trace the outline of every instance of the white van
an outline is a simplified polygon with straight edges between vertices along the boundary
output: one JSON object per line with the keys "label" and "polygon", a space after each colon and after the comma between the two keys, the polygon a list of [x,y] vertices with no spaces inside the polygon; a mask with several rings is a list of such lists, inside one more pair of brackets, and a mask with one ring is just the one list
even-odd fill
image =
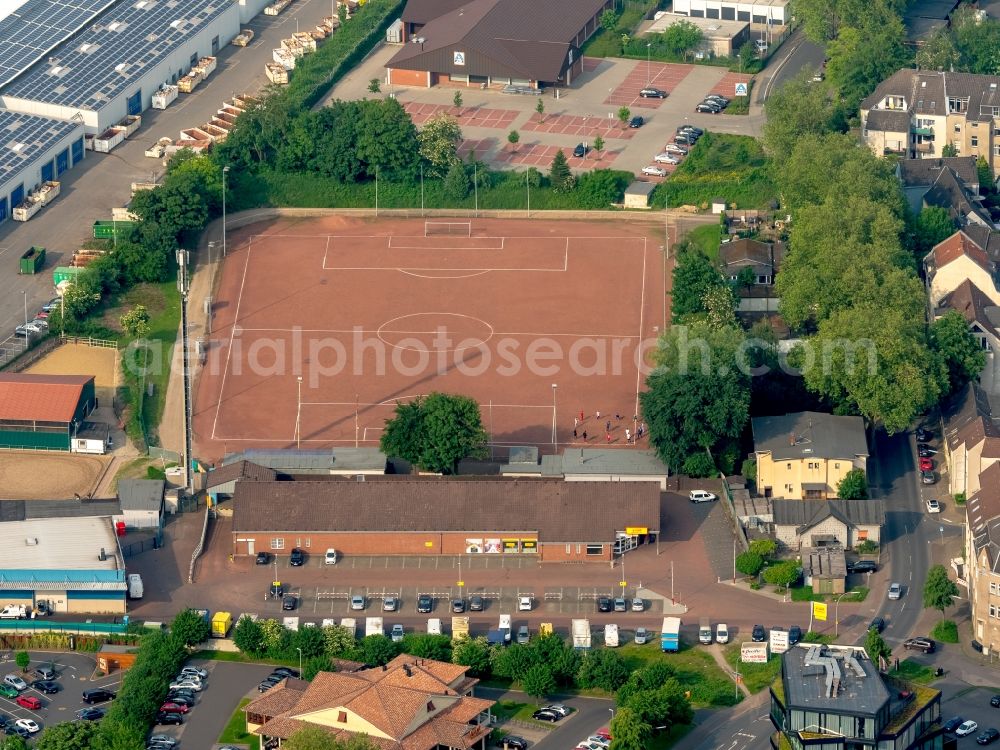
{"label": "white van", "polygon": [[716,643],[725,644],[729,642],[729,634],[727,625],[723,623],[719,623],[716,628]]}
{"label": "white van", "polygon": [[710,622],[707,618],[703,618],[700,622],[699,631],[699,643],[708,645],[712,643],[712,630]]}

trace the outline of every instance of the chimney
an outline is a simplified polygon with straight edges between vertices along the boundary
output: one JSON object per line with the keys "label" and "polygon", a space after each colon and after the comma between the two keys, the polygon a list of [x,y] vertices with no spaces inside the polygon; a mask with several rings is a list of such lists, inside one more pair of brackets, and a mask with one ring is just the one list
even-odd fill
{"label": "chimney", "polygon": [[99,560],[103,562],[107,559],[106,550],[102,547],[100,550],[99,556]]}
{"label": "chimney", "polygon": [[404,664],[403,668],[405,673],[407,677],[412,677],[413,673],[411,668],[409,664]]}
{"label": "chimney", "polygon": [[796,440],[794,432],[793,432],[789,434],[789,444],[790,446],[794,446],[796,442]]}

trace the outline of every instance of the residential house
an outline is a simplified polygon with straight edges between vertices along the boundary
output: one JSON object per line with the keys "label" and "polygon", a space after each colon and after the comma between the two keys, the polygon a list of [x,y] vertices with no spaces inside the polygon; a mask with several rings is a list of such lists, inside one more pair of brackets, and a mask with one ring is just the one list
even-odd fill
{"label": "residential house", "polygon": [[945,144],[953,146],[958,156],[983,157],[991,167],[994,177],[1000,174],[1000,125],[1000,77],[965,73],[907,69],[901,69],[878,85],[873,93],[861,102],[860,111],[863,139],[877,155],[897,154],[905,158],[941,158]]}
{"label": "residential house", "polygon": [[955,291],[964,281],[972,281],[990,300],[995,305],[1000,305],[1000,286],[997,265],[976,238],[977,233],[969,232],[964,227],[939,243],[925,256],[923,263],[931,306],[936,308],[945,296]]}
{"label": "residential house", "polygon": [[285,680],[244,707],[248,732],[260,736],[263,742],[273,740],[284,741],[301,728],[318,727],[343,742],[363,735],[380,750],[485,750],[492,727],[491,712],[494,701],[473,696],[478,680],[466,676],[468,667],[401,654],[383,667],[355,672],[321,672],[310,682],[292,678]]}
{"label": "residential house", "polygon": [[981,348],[988,352],[1000,351],[1000,308],[991,301],[972,281],[966,280],[953,291],[943,297],[934,312],[935,319],[939,318],[951,311],[959,312],[968,322],[971,334],[976,338]]}
{"label": "residential house", "polygon": [[879,543],[881,528],[884,522],[884,508],[881,501],[872,499],[854,500],[801,500],[773,499],[772,504],[775,538],[778,543],[789,549],[838,547],[842,549],[852,548],[865,541]]}
{"label": "residential house", "polygon": [[938,179],[942,171],[950,171],[974,194],[979,194],[979,177],[975,158],[970,156],[916,159],[902,159],[897,162],[896,173],[902,184],[911,212],[917,215],[925,205],[924,197]]}
{"label": "residential house", "polygon": [[854,468],[866,472],[868,449],[864,424],[859,416],[838,416],[816,412],[799,412],[780,416],[760,417],[752,419],[755,455],[757,463],[757,488],[766,497],[779,497],[791,499],[825,499],[838,497],[838,483]]}
{"label": "residential house", "polygon": [[969,497],[966,507],[966,539],[965,548],[968,552],[966,572],[975,638],[991,653],[1000,649],[1000,463],[994,462],[982,472],[979,489]]}
{"label": "residential house", "polygon": [[1000,461],[1000,427],[992,417],[989,397],[978,384],[970,383],[944,410],[943,458],[948,462],[949,494],[963,493],[968,497],[980,490],[980,475],[991,465]]}
{"label": "residential house", "polygon": [[772,746],[797,750],[807,748],[837,749],[926,750],[941,748],[941,692],[925,686],[907,682],[882,674],[860,646],[806,644],[800,643],[781,655],[781,673],[770,689],[770,718],[784,741],[774,741]]}
{"label": "residential house", "polygon": [[[739,300],[739,312],[777,312],[779,301],[774,291],[774,284],[784,253],[784,242],[771,243],[745,238],[719,243],[719,269],[723,276],[735,284]],[[743,285],[737,283],[743,273],[752,274],[752,285]]]}
{"label": "residential house", "polygon": [[994,225],[993,219],[978,194],[974,192],[949,168],[940,171],[934,183],[924,195],[922,207],[936,207],[944,209],[958,226],[975,225],[993,229]]}

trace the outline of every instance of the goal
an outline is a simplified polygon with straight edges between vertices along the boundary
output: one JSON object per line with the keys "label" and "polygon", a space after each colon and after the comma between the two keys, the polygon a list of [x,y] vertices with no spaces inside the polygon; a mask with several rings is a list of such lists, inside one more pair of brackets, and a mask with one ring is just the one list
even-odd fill
{"label": "goal", "polygon": [[471,236],[471,222],[453,222],[425,221],[425,237],[443,235],[469,237]]}

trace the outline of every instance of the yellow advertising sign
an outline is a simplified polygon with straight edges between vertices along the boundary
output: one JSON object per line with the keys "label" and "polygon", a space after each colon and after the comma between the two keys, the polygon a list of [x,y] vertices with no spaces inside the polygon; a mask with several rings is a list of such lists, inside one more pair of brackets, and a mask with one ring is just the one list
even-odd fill
{"label": "yellow advertising sign", "polygon": [[625,534],[631,536],[640,535],[644,535],[648,534],[648,527],[626,527]]}
{"label": "yellow advertising sign", "polygon": [[435,545],[433,541],[426,541],[423,545],[427,548],[431,548]]}
{"label": "yellow advertising sign", "polygon": [[827,603],[813,602],[813,614],[816,619],[820,621],[827,621]]}

